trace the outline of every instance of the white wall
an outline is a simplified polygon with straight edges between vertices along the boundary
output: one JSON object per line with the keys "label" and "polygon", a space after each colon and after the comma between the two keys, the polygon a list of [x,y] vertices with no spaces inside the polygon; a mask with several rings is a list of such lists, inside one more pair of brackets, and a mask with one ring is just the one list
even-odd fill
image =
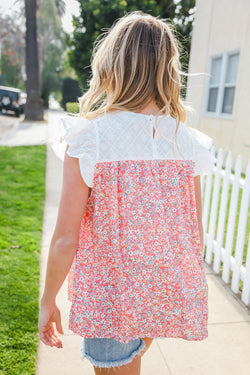
{"label": "white wall", "polygon": [[203,113],[207,82],[208,77],[204,75],[188,77],[188,81],[186,102],[194,107],[196,113],[192,114],[188,114],[188,124],[205,132],[215,139],[215,144],[216,148],[222,147],[225,151],[232,150],[234,161],[238,154],[241,154],[243,159],[243,168],[245,171],[247,161],[250,157],[250,0],[196,0],[196,9],[192,40],[189,73],[209,73],[208,69],[209,57],[214,55],[239,49],[240,54],[237,80],[232,119],[216,118]]}

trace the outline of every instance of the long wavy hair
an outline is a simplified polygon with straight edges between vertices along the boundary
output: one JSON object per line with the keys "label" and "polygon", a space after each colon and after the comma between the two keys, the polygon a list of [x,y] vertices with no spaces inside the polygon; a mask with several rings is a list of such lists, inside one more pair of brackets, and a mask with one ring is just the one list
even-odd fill
{"label": "long wavy hair", "polygon": [[153,99],[160,110],[156,117],[156,127],[159,114],[164,117],[169,114],[177,120],[176,137],[180,121],[186,123],[187,111],[193,109],[189,106],[185,106],[180,97],[181,81],[181,74],[186,75],[181,70],[179,47],[179,42],[174,33],[174,27],[166,21],[140,11],[136,11],[127,14],[115,22],[110,29],[99,36],[95,42],[91,62],[92,76],[89,83],[89,88],[79,100],[80,104],[80,116],[92,119],[99,115],[116,110],[138,112]]}

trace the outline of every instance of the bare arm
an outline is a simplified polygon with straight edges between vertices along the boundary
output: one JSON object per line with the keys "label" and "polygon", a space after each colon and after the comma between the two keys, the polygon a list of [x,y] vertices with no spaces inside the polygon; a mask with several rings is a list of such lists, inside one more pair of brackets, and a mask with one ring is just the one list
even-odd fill
{"label": "bare arm", "polygon": [[79,233],[81,220],[87,203],[89,188],[84,182],[81,176],[79,166],[78,159],[70,157],[66,154],[64,163],[63,180],[63,184],[57,220],[55,230],[51,241],[48,259],[46,277],[45,287],[43,295],[43,300],[47,300],[54,301],[58,292],[62,285],[67,275],[72,263],[78,244]]}
{"label": "bare arm", "polygon": [[203,233],[202,214],[202,207],[201,192],[200,177],[199,175],[194,177],[195,194],[196,202],[197,217],[198,221],[199,232],[201,244],[201,248],[203,251]]}
{"label": "bare arm", "polygon": [[60,312],[56,305],[55,300],[58,293],[68,273],[73,261],[78,244],[80,226],[82,217],[86,207],[89,192],[89,188],[85,183],[81,177],[78,159],[72,158],[65,154],[63,176],[63,184],[56,225],[50,246],[47,264],[45,286],[41,301],[41,306],[38,326],[41,340],[48,345],[61,347],[61,341],[57,338],[53,329],[52,322],[55,322],[58,332],[63,333],[61,323]]}

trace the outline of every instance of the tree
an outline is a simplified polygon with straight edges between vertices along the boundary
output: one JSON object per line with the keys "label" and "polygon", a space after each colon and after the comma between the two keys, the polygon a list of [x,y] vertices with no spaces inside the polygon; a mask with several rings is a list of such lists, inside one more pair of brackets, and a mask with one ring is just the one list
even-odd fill
{"label": "tree", "polygon": [[2,77],[2,84],[9,86],[17,87],[23,89],[24,87],[23,67],[24,65],[24,31],[21,25],[17,21],[20,12],[16,11],[10,16],[8,15],[0,15],[0,43],[1,47],[0,56],[0,73]]}
{"label": "tree", "polygon": [[[188,73],[190,53],[191,47],[192,33],[194,17],[196,0],[180,0],[177,4],[175,11],[176,30],[178,39],[179,39],[182,45],[182,53],[180,59],[182,66],[182,70],[187,73]],[[185,97],[186,93],[187,76],[184,76],[183,81],[184,86],[181,90],[182,97]]]}
{"label": "tree", "polygon": [[87,83],[90,73],[90,59],[93,48],[93,44],[95,40],[104,28],[109,28],[116,19],[122,17],[126,11],[130,11],[140,9],[150,12],[150,8],[155,7],[155,0],[108,0],[110,1],[102,0],[78,0],[80,4],[80,17],[74,17],[73,23],[74,27],[73,37],[70,41],[70,45],[69,60],[73,68],[75,69],[78,76],[83,87],[87,87]]}
{"label": "tree", "polygon": [[37,33],[37,26],[36,17],[37,7],[36,0],[25,0],[25,6],[26,28],[26,73],[27,79],[26,83],[27,99],[25,107],[25,119],[28,120],[38,121],[43,120],[43,102],[39,94],[40,90],[39,79],[39,67],[38,56]]}
{"label": "tree", "polygon": [[[65,4],[64,0],[37,0],[37,35],[39,70],[38,82],[40,82],[39,88],[45,107],[48,107],[48,102],[50,93],[61,93],[62,83],[63,77],[70,75],[72,68],[70,70],[64,60],[67,59],[66,52],[67,45],[66,41],[67,35],[62,28],[61,18],[65,11]],[[24,89],[26,80],[25,73],[25,2],[22,0],[14,0],[17,6],[11,15],[7,16],[0,15],[0,44],[1,48],[0,69],[0,75],[1,83],[7,85]]]}
{"label": "tree", "polygon": [[[79,17],[74,17],[73,23],[74,27],[73,37],[69,41],[69,45],[70,49],[69,56],[70,63],[75,70],[83,87],[87,87],[90,76],[90,59],[93,49],[93,44],[95,40],[102,31],[110,27],[115,20],[123,16],[127,12],[141,10],[147,13],[164,18],[175,24],[176,35],[182,47],[180,59],[182,64],[182,69],[188,72],[188,65],[191,41],[191,36],[193,17],[193,12],[195,5],[195,0],[78,0],[80,4],[80,13]],[[185,96],[185,87],[182,94]],[[183,78],[184,83],[186,79]]]}
{"label": "tree", "polygon": [[6,86],[18,87],[22,87],[21,66],[19,62],[14,60],[13,51],[11,47],[6,48],[6,44],[1,53],[2,53],[0,62],[1,68],[1,72],[3,83]]}
{"label": "tree", "polygon": [[56,5],[59,16],[62,17],[65,13],[65,9],[66,9],[64,0],[55,0],[55,5]]}
{"label": "tree", "polygon": [[65,110],[66,110],[66,103],[69,102],[77,102],[79,97],[81,96],[81,90],[77,81],[69,77],[67,77],[63,80],[62,91],[62,105]]}
{"label": "tree", "polygon": [[66,48],[66,35],[62,28],[61,19],[61,15],[63,14],[65,7],[64,1],[60,0],[39,0],[39,5],[37,19],[38,27],[39,55],[41,74],[41,93],[45,107],[48,107],[49,96],[51,92],[61,91],[62,82],[61,77],[57,72],[62,71],[63,67],[64,52]]}

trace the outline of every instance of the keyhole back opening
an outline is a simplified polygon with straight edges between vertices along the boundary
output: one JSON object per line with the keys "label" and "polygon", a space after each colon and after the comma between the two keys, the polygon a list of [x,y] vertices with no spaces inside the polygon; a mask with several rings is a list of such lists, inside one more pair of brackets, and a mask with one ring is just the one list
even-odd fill
{"label": "keyhole back opening", "polygon": [[153,139],[155,139],[155,128],[153,128]]}

